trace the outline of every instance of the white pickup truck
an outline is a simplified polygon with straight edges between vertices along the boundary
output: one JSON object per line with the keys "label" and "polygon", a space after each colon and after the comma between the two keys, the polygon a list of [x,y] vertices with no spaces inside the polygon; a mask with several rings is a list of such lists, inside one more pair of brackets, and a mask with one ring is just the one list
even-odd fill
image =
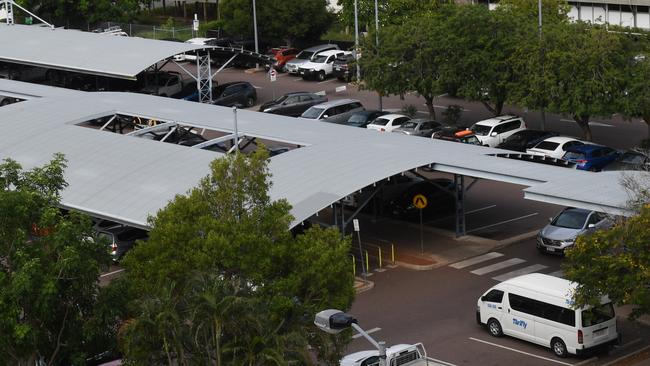
{"label": "white pickup truck", "polygon": [[337,57],[352,53],[348,51],[334,50],[329,50],[327,51],[322,51],[315,56],[313,60],[300,64],[298,72],[304,79],[315,78],[322,81],[333,74],[333,65]]}
{"label": "white pickup truck", "polygon": [[145,86],[141,91],[146,94],[156,95],[166,97],[171,97],[181,92],[187,84],[191,83],[192,79],[183,79],[182,75],[178,72],[172,71],[157,72],[145,73]]}
{"label": "white pickup truck", "polygon": [[[442,365],[436,362],[428,360],[424,346],[420,343],[415,344],[400,344],[392,346],[386,349],[386,365],[393,366],[427,366]],[[379,350],[369,350],[367,351],[362,351],[350,354],[342,358],[340,362],[340,366],[379,366]]]}

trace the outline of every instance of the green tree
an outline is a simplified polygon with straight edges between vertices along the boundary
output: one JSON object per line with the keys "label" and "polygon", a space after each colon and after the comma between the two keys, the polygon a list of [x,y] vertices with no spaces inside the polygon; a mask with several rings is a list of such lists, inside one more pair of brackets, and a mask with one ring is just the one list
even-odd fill
{"label": "green tree", "polygon": [[[265,0],[256,2],[257,12],[258,35],[261,40],[270,43],[283,42],[291,46],[296,40],[317,40],[325,33],[332,23],[335,16],[327,10],[327,0]],[[228,34],[245,36],[253,38],[254,33],[252,11],[252,0],[223,0],[221,6],[221,17],[224,29]]]}
{"label": "green tree", "polygon": [[[380,26],[395,25],[401,24],[410,18],[414,17],[418,17],[426,13],[432,12],[437,6],[448,1],[440,0],[378,0],[378,13]],[[374,28],[375,20],[375,11],[374,0],[358,0],[357,6],[358,19],[361,27],[365,26],[369,29]],[[354,27],[354,4],[355,0],[338,0],[338,5],[342,7],[338,15],[340,20],[344,25]]]}
{"label": "green tree", "polygon": [[[349,309],[353,298],[353,281],[348,259],[349,239],[342,240],[336,230],[312,228],[294,238],[288,229],[292,220],[289,204],[284,200],[272,201],[268,195],[270,177],[267,152],[261,149],[251,155],[235,154],[214,161],[211,166],[211,173],[186,195],[179,196],[150,220],[152,228],[147,244],[135,247],[122,262],[133,293],[137,297],[133,303],[133,319],[126,323],[123,340],[126,358],[136,364],[165,360],[165,344],[180,348],[172,350],[174,354],[187,360],[221,360],[222,364],[235,364],[245,359],[253,364],[268,364],[273,360],[301,360],[307,342],[318,349],[321,338],[313,336],[313,314],[325,308]],[[156,317],[163,313],[170,324],[159,329],[154,325]],[[256,311],[244,311],[251,306]],[[212,281],[216,287],[207,286]],[[194,337],[203,341],[193,342]]]}
{"label": "green tree", "polygon": [[574,120],[582,130],[585,139],[592,140],[592,135],[588,120],[593,116],[607,116],[620,111],[620,103],[624,82],[623,73],[629,64],[629,55],[622,34],[608,32],[604,27],[580,22],[549,26],[545,31],[545,37],[552,48],[548,48],[545,53],[545,89],[551,111],[572,116]]}
{"label": "green tree", "polygon": [[140,0],[122,0],[118,1],[106,0],[69,0],[65,1],[53,0],[19,0],[18,3],[45,20],[52,22],[56,25],[73,26],[85,27],[102,21],[125,22],[132,20],[137,15],[140,10],[142,5],[146,5],[150,1]]}
{"label": "green tree", "polygon": [[86,355],[84,351],[85,335],[94,335],[93,328],[87,321],[95,317],[94,308],[97,304],[99,275],[101,267],[108,265],[110,258],[107,247],[102,243],[90,239],[92,234],[90,220],[83,215],[72,212],[64,216],[57,207],[61,191],[66,185],[64,179],[65,159],[58,153],[52,161],[43,166],[25,172],[16,161],[5,160],[0,166],[0,261],[0,358],[9,364],[18,365],[33,365],[37,362],[43,362],[48,365],[71,364],[84,364]]}
{"label": "green tree", "polygon": [[[630,54],[629,63],[624,72],[625,85],[623,94],[620,99],[622,104],[621,110],[626,118],[640,118],[648,125],[647,140],[650,141],[650,85],[646,81],[647,75],[650,75],[650,53],[647,48],[635,54]],[[643,42],[646,47],[647,43]]]}
{"label": "green tree", "polygon": [[611,230],[597,232],[590,236],[579,237],[573,247],[567,251],[565,261],[563,265],[566,278],[579,283],[574,298],[576,306],[595,305],[599,304],[602,295],[608,294],[613,303],[620,305],[634,305],[635,309],[632,314],[633,317],[650,313],[650,273],[647,269],[650,265],[650,232],[648,228],[650,224],[650,206],[644,205],[639,214],[617,225]]}

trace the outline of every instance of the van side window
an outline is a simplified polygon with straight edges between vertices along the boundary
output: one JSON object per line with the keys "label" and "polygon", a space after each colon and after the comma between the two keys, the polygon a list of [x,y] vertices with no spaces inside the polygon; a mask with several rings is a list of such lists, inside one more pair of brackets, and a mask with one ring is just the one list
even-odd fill
{"label": "van side window", "polygon": [[504,292],[500,290],[495,289],[487,293],[484,297],[484,301],[499,303],[503,302],[502,301]]}
{"label": "van side window", "polygon": [[566,308],[550,304],[514,294],[510,293],[508,295],[511,308],[515,310],[556,322],[571,326],[575,326],[575,311],[571,309]]}
{"label": "van side window", "polygon": [[536,307],[536,301],[525,297],[509,293],[508,297],[511,308],[517,311],[537,316],[540,312]]}

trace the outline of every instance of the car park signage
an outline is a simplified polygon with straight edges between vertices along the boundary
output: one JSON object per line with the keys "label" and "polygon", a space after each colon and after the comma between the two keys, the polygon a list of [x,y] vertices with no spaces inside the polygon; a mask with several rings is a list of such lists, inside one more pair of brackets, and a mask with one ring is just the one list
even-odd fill
{"label": "car park signage", "polygon": [[424,195],[420,194],[418,194],[413,197],[413,204],[416,208],[421,209],[423,209],[427,207],[428,203],[427,199]]}

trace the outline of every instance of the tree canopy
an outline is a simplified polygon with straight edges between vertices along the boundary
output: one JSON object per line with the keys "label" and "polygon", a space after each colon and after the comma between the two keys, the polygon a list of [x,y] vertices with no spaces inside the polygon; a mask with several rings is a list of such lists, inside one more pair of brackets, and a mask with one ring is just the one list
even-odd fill
{"label": "tree canopy", "polygon": [[39,361],[49,365],[72,364],[84,365],[87,355],[87,345],[94,342],[98,335],[95,328],[99,273],[101,268],[110,262],[107,245],[92,239],[90,220],[85,216],[72,212],[65,215],[57,208],[60,192],[66,185],[63,176],[65,161],[62,155],[56,155],[54,159],[44,166],[25,171],[15,161],[5,160],[0,167],[0,282],[0,358],[9,364],[18,365],[33,365]]}
{"label": "tree canopy", "polygon": [[634,305],[633,317],[650,313],[650,273],[647,269],[650,265],[650,232],[648,228],[650,224],[650,206],[645,204],[638,215],[620,223],[610,230],[604,231],[599,231],[592,235],[579,237],[572,248],[567,251],[564,268],[566,278],[579,283],[574,299],[577,306],[598,305],[603,295],[608,295],[613,303],[620,305]]}
{"label": "tree canopy", "polygon": [[[299,40],[307,40],[312,41],[320,39],[320,36],[326,32],[334,19],[334,15],[327,10],[327,0],[265,0],[256,2],[256,10],[259,39],[269,43],[274,43],[282,42],[290,45]],[[230,35],[241,35],[252,38],[254,34],[252,0],[222,0],[221,9],[221,14],[224,30]]]}
{"label": "tree canopy", "polygon": [[51,0],[18,0],[17,3],[36,14],[43,19],[53,23],[58,26],[84,26],[102,21],[124,22],[132,20],[138,13],[142,5],[148,4],[150,1],[140,0],[122,0],[118,1],[106,0],[69,0],[65,1]]}
{"label": "tree canopy", "polygon": [[252,365],[282,364],[291,360],[303,360],[307,343],[316,349],[341,351],[331,341],[313,332],[313,314],[325,308],[349,309],[353,298],[353,280],[348,257],[350,242],[333,229],[311,228],[294,238],[288,228],[292,220],[286,200],[272,201],[268,194],[270,186],[267,151],[260,149],[251,155],[235,154],[214,161],[211,166],[211,173],[186,195],[179,196],[149,221],[152,227],[147,245],[139,245],[126,255],[123,263],[133,299],[131,303],[132,317],[122,328],[122,342],[126,359],[134,364],[168,362],[173,353],[180,364],[193,363],[225,365],[236,364],[244,358]]}
{"label": "tree canopy", "polygon": [[[401,24],[413,17],[417,17],[432,11],[439,5],[448,1],[440,0],[378,0],[378,14],[380,26],[395,25]],[[370,26],[367,28],[374,28],[375,20],[375,5],[373,0],[368,1],[358,1],[357,5],[358,20],[362,30],[365,26]],[[338,5],[342,7],[338,15],[341,22],[345,25],[352,27],[354,26],[354,0],[338,0]]]}

